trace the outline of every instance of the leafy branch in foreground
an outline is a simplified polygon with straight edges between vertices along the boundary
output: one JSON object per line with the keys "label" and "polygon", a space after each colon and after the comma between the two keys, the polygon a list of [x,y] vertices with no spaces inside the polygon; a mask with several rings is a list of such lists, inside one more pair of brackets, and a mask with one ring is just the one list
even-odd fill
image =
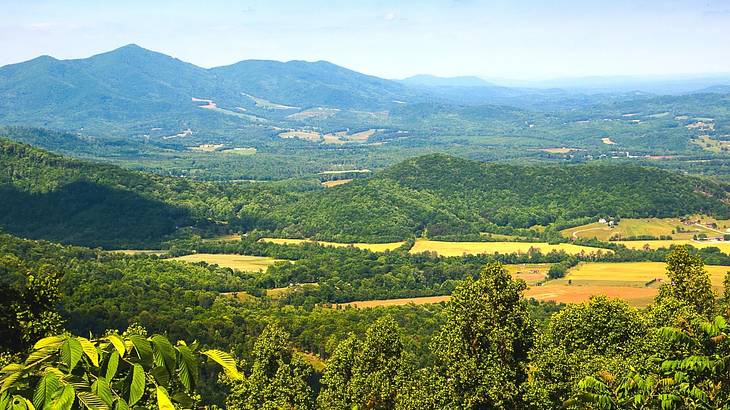
{"label": "leafy branch in foreground", "polygon": [[90,340],[83,337],[63,335],[47,337],[38,341],[24,362],[9,364],[0,370],[0,410],[10,409],[14,410],[43,409],[63,410],[78,409],[109,410],[124,410],[139,404],[149,408],[157,407],[161,410],[171,410],[177,407],[192,408],[195,403],[195,388],[198,377],[198,367],[204,357],[220,365],[230,378],[238,379],[242,378],[231,355],[217,350],[198,351],[197,342],[190,345],[180,341],[174,346],[165,336],[155,335],[148,338],[135,334],[123,337],[115,333],[102,338]]}

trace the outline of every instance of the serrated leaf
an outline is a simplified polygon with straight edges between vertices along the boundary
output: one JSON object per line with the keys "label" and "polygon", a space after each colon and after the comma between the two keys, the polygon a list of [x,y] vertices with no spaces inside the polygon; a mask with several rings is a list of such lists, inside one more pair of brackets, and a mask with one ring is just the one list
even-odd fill
{"label": "serrated leaf", "polygon": [[128,403],[131,407],[138,402],[144,394],[145,388],[145,373],[143,368],[140,364],[134,363],[131,375],[131,379],[129,389],[129,398]]}
{"label": "serrated leaf", "polygon": [[58,349],[52,348],[45,348],[43,349],[35,350],[31,352],[24,362],[26,366],[31,367],[39,363],[52,357],[56,353]]}
{"label": "serrated leaf", "polygon": [[3,379],[3,383],[1,387],[0,388],[0,393],[3,393],[9,390],[22,375],[24,373],[20,372],[15,372],[17,373],[12,373],[8,375]]}
{"label": "serrated leaf", "polygon": [[118,398],[115,403],[114,408],[114,410],[127,410],[130,408],[129,407],[126,402],[122,398]]}
{"label": "serrated leaf", "polygon": [[186,409],[189,409],[193,407],[194,403],[193,399],[187,394],[185,392],[177,391],[179,392],[174,393],[172,397],[173,401],[180,404],[180,406]]}
{"label": "serrated leaf", "polygon": [[1,369],[0,370],[0,374],[5,374],[14,373],[20,371],[21,371],[26,367],[24,366],[16,363],[12,363],[7,365]]}
{"label": "serrated leaf", "polygon": [[75,400],[75,393],[73,387],[69,385],[63,387],[63,388],[60,392],[54,399],[51,403],[51,410],[70,410],[72,407]]}
{"label": "serrated leaf", "polygon": [[118,368],[120,357],[119,353],[116,350],[111,353],[109,358],[106,364],[106,368],[105,377],[108,382],[111,382],[116,374]]}
{"label": "serrated leaf", "polygon": [[[130,338],[141,362],[145,367],[152,367],[153,361],[153,353],[152,348],[150,342],[143,337],[138,335],[131,335]],[[132,403],[129,404],[132,405]]]}
{"label": "serrated leaf", "polygon": [[126,351],[126,347],[124,342],[120,336],[113,334],[111,334],[105,338],[114,346],[114,347],[120,356],[122,357],[125,355]]}
{"label": "serrated leaf", "polygon": [[202,352],[202,354],[222,366],[226,374],[231,378],[235,380],[241,380],[242,376],[238,370],[235,361],[232,356],[225,352],[218,350],[213,349]]}
{"label": "serrated leaf", "polygon": [[48,373],[41,378],[36,386],[33,397],[33,404],[38,409],[43,409],[51,402],[52,398],[57,391],[61,389],[61,382],[55,374],[51,373]]}
{"label": "serrated leaf", "polygon": [[83,351],[95,367],[99,367],[99,355],[95,345],[87,339],[82,337],[75,338],[79,341],[82,347]]}
{"label": "serrated leaf", "polygon": [[178,367],[177,372],[181,382],[188,392],[191,392],[195,387],[198,371],[197,361],[190,350],[186,345],[178,345],[177,348],[179,354]]}
{"label": "serrated leaf", "polygon": [[175,410],[175,408],[171,401],[165,388],[161,386],[157,386],[156,392],[157,394],[157,401],[159,410]]}
{"label": "serrated leaf", "polygon": [[99,378],[91,385],[91,392],[100,398],[108,407],[112,407],[114,399],[113,394],[108,382],[103,378]]}
{"label": "serrated leaf", "polygon": [[36,350],[47,348],[52,348],[56,349],[69,337],[64,335],[62,336],[52,336],[43,338],[38,341],[34,344],[33,349]]}
{"label": "serrated leaf", "polygon": [[169,382],[170,376],[169,372],[167,370],[164,366],[158,366],[151,369],[149,373],[153,376],[155,380],[158,385],[167,386]]}
{"label": "serrated leaf", "polygon": [[105,404],[103,400],[93,393],[84,391],[82,391],[77,393],[77,397],[80,403],[82,403],[87,409],[92,410],[109,410],[109,407]]}
{"label": "serrated leaf", "polygon": [[171,374],[175,369],[176,359],[176,351],[168,339],[160,335],[153,335],[151,339],[152,340],[155,359],[155,364],[158,366],[165,366]]}
{"label": "serrated leaf", "polygon": [[81,358],[83,354],[83,350],[81,345],[79,341],[75,338],[68,338],[61,346],[61,357],[68,367],[68,373],[71,373],[78,363]]}

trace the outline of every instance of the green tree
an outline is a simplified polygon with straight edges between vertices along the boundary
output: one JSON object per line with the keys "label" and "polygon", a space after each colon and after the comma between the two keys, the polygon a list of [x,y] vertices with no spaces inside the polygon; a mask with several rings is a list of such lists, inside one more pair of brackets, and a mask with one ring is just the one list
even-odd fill
{"label": "green tree", "polygon": [[528,390],[529,398],[533,408],[557,408],[574,393],[576,383],[584,377],[601,370],[614,374],[621,372],[632,364],[637,365],[645,362],[645,341],[647,337],[646,321],[637,309],[631,307],[624,301],[601,296],[592,298],[586,303],[568,305],[561,311],[552,316],[547,328],[538,339],[535,349],[531,353],[531,379]]}
{"label": "green tree", "polygon": [[338,344],[332,355],[327,361],[324,373],[320,381],[323,387],[317,398],[317,402],[320,408],[327,410],[351,409],[354,403],[350,386],[350,382],[352,378],[357,353],[360,349],[360,343],[354,334],[350,334],[348,338]]}
{"label": "green tree", "polygon": [[498,263],[491,263],[484,268],[478,281],[468,280],[456,289],[446,310],[447,320],[432,343],[433,350],[440,360],[451,405],[463,408],[515,408],[521,404],[521,386],[527,379],[527,364],[528,352],[532,345],[534,329],[530,319],[526,302],[521,296],[527,285],[521,280],[516,280]]}
{"label": "green tree", "polygon": [[22,363],[9,364],[0,371],[0,410],[38,409],[67,410],[73,409],[118,410],[136,406],[173,410],[176,404],[184,408],[191,408],[194,404],[194,394],[201,355],[220,364],[230,378],[240,378],[234,359],[222,351],[208,350],[198,353],[196,344],[188,345],[180,341],[174,347],[165,336],[155,335],[148,338],[135,334],[125,337],[111,334],[102,338],[91,340],[82,337],[65,335],[47,337],[36,342],[32,351]]}
{"label": "green tree", "polygon": [[713,291],[709,275],[704,268],[704,262],[699,255],[691,253],[686,246],[678,246],[667,257],[667,275],[670,283],[661,286],[658,300],[660,304],[663,298],[672,297],[694,308],[699,313],[709,317],[713,314],[715,306],[715,295]]}
{"label": "green tree", "polygon": [[31,346],[32,342],[46,336],[59,333],[63,328],[63,320],[56,310],[61,298],[58,288],[59,282],[59,276],[51,266],[45,265],[33,270],[29,269],[21,260],[11,254],[0,255],[0,292],[3,302],[0,306],[0,352],[5,351],[12,353],[24,352]]}
{"label": "green tree", "polygon": [[292,348],[289,341],[290,335],[279,326],[271,323],[264,330],[255,342],[253,353],[253,364],[249,375],[241,380],[229,380],[232,389],[226,400],[226,407],[233,409],[309,409],[313,407],[312,392],[306,381],[312,371],[311,366],[302,359]]}

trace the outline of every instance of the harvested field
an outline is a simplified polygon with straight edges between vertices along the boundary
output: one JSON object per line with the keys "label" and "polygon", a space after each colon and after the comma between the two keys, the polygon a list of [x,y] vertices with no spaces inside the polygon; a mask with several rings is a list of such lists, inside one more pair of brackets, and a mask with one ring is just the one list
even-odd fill
{"label": "harvested field", "polygon": [[328,188],[346,184],[352,181],[354,179],[341,179],[343,180],[339,180],[325,181],[320,184]]}
{"label": "harvested field", "polygon": [[333,307],[344,307],[369,308],[383,306],[395,306],[411,304],[417,304],[415,305],[438,303],[448,301],[451,296],[432,296],[428,297],[405,298],[397,299],[378,300],[364,301],[359,301],[333,305]]}
{"label": "harvested field", "polygon": [[651,241],[616,241],[615,243],[621,244],[631,249],[651,249],[668,248],[673,245],[690,245],[696,248],[718,247],[720,251],[726,254],[730,254],[730,242],[726,241],[722,242],[704,241],[682,240],[653,240]]}
{"label": "harvested field", "polygon": [[193,151],[204,152],[213,152],[218,150],[224,146],[224,144],[202,144],[196,147],[190,147],[189,149]]}
{"label": "harvested field", "polygon": [[543,263],[545,264],[512,264],[504,265],[504,268],[508,270],[514,277],[524,280],[529,285],[534,285],[545,280],[549,271],[551,264]]}
{"label": "harvested field", "polygon": [[164,250],[141,250],[127,249],[122,250],[112,250],[109,252],[130,255],[163,255],[168,252]]}
{"label": "harvested field", "polygon": [[[661,262],[622,262],[618,263],[584,262],[569,270],[568,274],[560,282],[572,281],[574,285],[578,284],[608,286],[628,286],[645,287],[658,279],[657,284],[667,280],[666,271],[666,264]],[[730,271],[730,266],[704,266],[709,274],[714,287],[721,289],[726,273]]]}
{"label": "harvested field", "polygon": [[260,272],[265,271],[271,265],[275,263],[285,261],[267,257],[263,257],[243,255],[227,254],[205,254],[204,253],[187,255],[170,259],[192,263],[199,262],[203,262],[246,272]]}
{"label": "harvested field", "polygon": [[615,145],[616,143],[612,141],[609,137],[605,137],[601,139],[602,143],[608,145]]}
{"label": "harvested field", "polygon": [[318,244],[323,246],[340,247],[346,247],[350,246],[375,252],[382,252],[396,249],[404,244],[406,242],[380,243],[341,243],[321,241],[314,241],[306,239],[295,239],[273,238],[262,238],[261,241],[269,242],[278,244],[287,245]]}
{"label": "harvested field", "polygon": [[604,295],[611,298],[620,298],[625,300],[633,306],[642,307],[651,304],[659,289],[652,287],[633,287],[611,286],[595,286],[567,285],[566,283],[554,282],[549,282],[542,286],[538,286],[530,287],[525,294],[525,298],[533,298],[539,301],[552,301],[560,303],[578,303],[587,301],[593,296],[600,295]]}
{"label": "harvested field", "polygon": [[560,148],[548,148],[540,149],[540,151],[553,154],[567,154],[574,151],[578,151],[578,149],[574,148],[570,148],[562,147]]}
{"label": "harvested field", "polygon": [[521,242],[453,242],[435,241],[419,239],[410,251],[411,253],[434,252],[441,256],[462,256],[465,254],[491,254],[498,253],[502,254],[517,253],[527,253],[532,249],[538,249],[543,253],[548,253],[552,251],[564,251],[569,254],[592,253],[605,253],[613,251],[604,249],[563,243],[552,245],[545,243]]}

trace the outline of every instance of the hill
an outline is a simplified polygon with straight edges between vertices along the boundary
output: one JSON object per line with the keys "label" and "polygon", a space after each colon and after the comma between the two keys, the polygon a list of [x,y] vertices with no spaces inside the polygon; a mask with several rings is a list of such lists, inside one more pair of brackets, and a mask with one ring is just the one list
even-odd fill
{"label": "hill", "polygon": [[0,138],[0,210],[0,229],[17,235],[66,243],[117,248],[155,246],[160,240],[181,228],[193,225],[201,229],[215,224],[211,220],[226,218],[226,195],[214,185],[196,183],[182,178],[169,178],[127,170],[114,166],[97,164],[66,158],[22,144]]}
{"label": "hill", "polygon": [[386,170],[369,179],[364,179],[327,190],[320,194],[306,196],[289,205],[270,210],[277,219],[289,221],[281,232],[344,241],[368,240],[385,241],[400,239],[427,231],[429,235],[475,234],[495,226],[521,228],[589,217],[607,216],[634,217],[656,216],[660,217],[679,216],[694,212],[730,216],[728,186],[709,180],[651,168],[622,165],[535,166],[483,163],[439,154],[420,157],[405,161]]}

